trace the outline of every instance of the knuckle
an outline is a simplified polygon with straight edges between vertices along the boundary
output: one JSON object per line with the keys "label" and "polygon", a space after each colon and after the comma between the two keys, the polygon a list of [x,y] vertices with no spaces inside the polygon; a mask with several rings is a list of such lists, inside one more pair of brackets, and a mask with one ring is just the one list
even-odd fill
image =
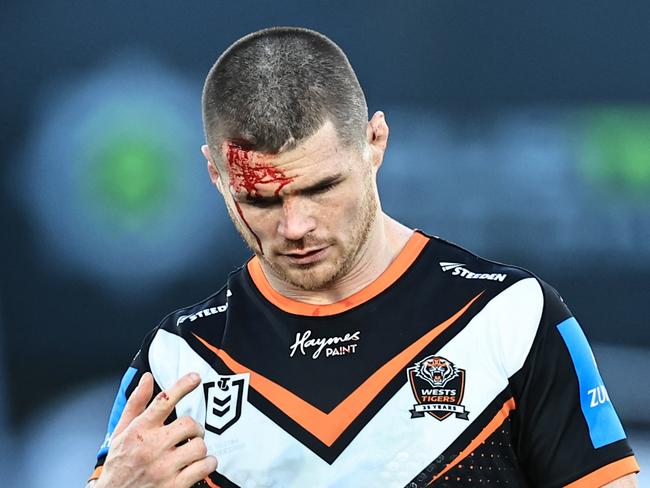
{"label": "knuckle", "polygon": [[194,433],[195,431],[197,437],[199,437],[203,438],[204,436],[205,431],[203,427],[203,426],[193,419],[193,425]]}
{"label": "knuckle", "polygon": [[145,422],[145,414],[143,413],[133,419],[125,428],[123,432],[130,431],[137,429],[138,429],[143,426],[143,422]]}
{"label": "knuckle", "polygon": [[203,428],[193,417],[185,416],[187,417],[182,417],[178,419],[179,427],[188,432],[194,437],[203,437]]}
{"label": "knuckle", "polygon": [[203,468],[205,469],[205,473],[204,477],[216,470],[218,464],[217,459],[211,456],[207,456],[203,461]]}
{"label": "knuckle", "polygon": [[122,432],[111,440],[111,443],[114,443],[116,439],[120,439],[124,442],[130,444],[136,444],[136,441],[142,438],[142,436],[139,431],[135,428],[128,428]]}
{"label": "knuckle", "polygon": [[194,441],[196,444],[196,453],[202,458],[206,456],[208,451],[207,446],[203,440],[203,439],[198,438]]}
{"label": "knuckle", "polygon": [[166,391],[165,392],[164,390],[159,393],[158,394],[155,399],[157,403],[164,403],[170,400],[169,395]]}
{"label": "knuckle", "polygon": [[191,417],[187,416],[183,416],[178,418],[176,422],[180,426],[178,427],[187,428],[191,427],[194,422],[194,421]]}

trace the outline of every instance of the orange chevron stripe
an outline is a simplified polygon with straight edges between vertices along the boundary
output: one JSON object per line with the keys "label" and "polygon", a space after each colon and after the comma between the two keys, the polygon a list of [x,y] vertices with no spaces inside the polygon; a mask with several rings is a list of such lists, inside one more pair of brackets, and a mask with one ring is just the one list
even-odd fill
{"label": "orange chevron stripe", "polygon": [[96,467],[87,481],[97,480],[100,476],[103,469],[103,465],[101,465]]}
{"label": "orange chevron stripe", "polygon": [[221,488],[213,482],[209,477],[206,477],[202,480],[211,488]]}
{"label": "orange chevron stripe", "polygon": [[447,472],[458,464],[477,448],[493,433],[500,427],[510,414],[510,412],[516,408],[514,398],[509,398],[504,404],[494,417],[473,440],[469,443],[467,447],[462,451],[441,471],[426,485],[429,486]]}
{"label": "orange chevron stripe", "polygon": [[480,292],[456,313],[414,342],[381,367],[330,412],[326,413],[315,407],[290,391],[238,362],[225,351],[212,345],[197,335],[193,334],[203,345],[212,351],[235,373],[250,373],[250,386],[296,422],[326,445],[331,446],[349,426],[398,373],[406,367],[429,343],[460,318],[484,292]]}

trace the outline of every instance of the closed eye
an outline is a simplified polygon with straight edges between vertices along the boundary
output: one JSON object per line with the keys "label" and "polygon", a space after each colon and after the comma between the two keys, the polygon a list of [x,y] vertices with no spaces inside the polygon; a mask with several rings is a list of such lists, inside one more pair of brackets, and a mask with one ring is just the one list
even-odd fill
{"label": "closed eye", "polygon": [[246,203],[254,206],[260,208],[268,208],[277,204],[281,204],[281,199],[278,197],[267,197],[269,198],[248,195],[246,198]]}
{"label": "closed eye", "polygon": [[337,182],[333,182],[304,190],[300,193],[307,195],[316,195],[325,193],[329,191],[335,187],[339,184],[338,180]]}
{"label": "closed eye", "polygon": [[[324,180],[314,185],[295,192],[301,195],[310,196],[320,195],[328,192],[340,184],[345,179],[340,175],[335,175]],[[245,203],[260,208],[268,208],[282,203],[282,198],[278,196],[263,197],[249,194],[245,198]]]}
{"label": "closed eye", "polygon": [[345,177],[341,174],[337,174],[326,178],[315,184],[300,191],[301,194],[306,195],[316,195],[323,194],[331,190],[337,186],[345,180]]}

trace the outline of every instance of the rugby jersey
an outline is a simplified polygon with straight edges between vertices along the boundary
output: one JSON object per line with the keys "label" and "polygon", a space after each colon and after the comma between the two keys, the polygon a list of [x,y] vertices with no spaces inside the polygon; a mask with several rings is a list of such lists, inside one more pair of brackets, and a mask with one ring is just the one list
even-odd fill
{"label": "rugby jersey", "polygon": [[180,376],[193,371],[200,373],[203,383],[179,402],[169,421],[189,414],[205,427],[208,451],[219,460],[218,469],[196,487],[474,487],[493,485],[520,487],[597,487],[639,469],[580,326],[555,290],[526,270],[489,261],[441,239],[416,231],[386,271],[366,288],[335,304],[315,305],[295,301],[276,292],[266,280],[257,256],[229,275],[226,285],[204,301],[169,314],[146,338],[122,380],[110,418],[106,439],[98,454],[94,477],[98,477],[110,446],[110,438],[127,399],[146,370],[152,372],[157,390],[170,388]]}

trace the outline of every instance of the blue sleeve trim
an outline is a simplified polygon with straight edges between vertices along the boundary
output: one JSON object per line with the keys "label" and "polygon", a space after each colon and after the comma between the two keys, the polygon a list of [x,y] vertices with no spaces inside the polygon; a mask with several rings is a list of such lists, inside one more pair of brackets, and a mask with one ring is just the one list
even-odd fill
{"label": "blue sleeve trim", "polygon": [[97,455],[98,460],[107,455],[111,439],[114,431],[121,417],[127,401],[126,392],[138,370],[133,367],[129,367],[122,378],[110,415],[105,439]]}
{"label": "blue sleeve trim", "polygon": [[626,434],[610,400],[599,372],[592,352],[584,333],[575,318],[571,317],[556,326],[561,335],[569,352],[578,379],[581,409],[587,424],[592,444],[596,449],[626,438]]}

